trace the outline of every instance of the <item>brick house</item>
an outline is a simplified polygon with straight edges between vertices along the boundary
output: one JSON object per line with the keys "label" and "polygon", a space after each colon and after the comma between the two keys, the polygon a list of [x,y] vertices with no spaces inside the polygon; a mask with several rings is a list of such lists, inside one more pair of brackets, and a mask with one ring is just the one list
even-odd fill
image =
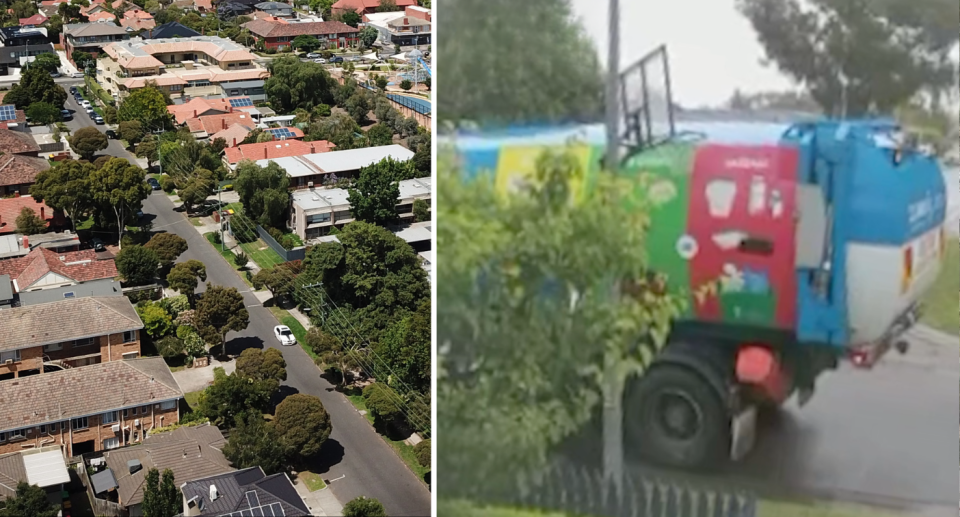
{"label": "brick house", "polygon": [[271,48],[279,50],[288,49],[296,37],[302,35],[315,36],[321,43],[321,48],[343,48],[360,45],[359,30],[341,22],[333,21],[316,22],[310,21],[304,22],[273,17],[254,20],[246,23],[242,26],[249,30],[258,42],[262,41],[265,48]]}
{"label": "brick house", "polygon": [[[119,274],[116,267],[114,258],[108,254],[100,254],[90,249],[78,251],[59,252],[40,246],[33,249],[24,256],[0,261],[0,282],[9,283],[19,305],[24,306],[90,296],[122,296],[122,290],[117,278]],[[31,236],[22,236],[21,247],[29,249]]]}
{"label": "brick house", "polygon": [[[380,6],[380,0],[339,0],[331,6],[331,11],[334,15],[341,14],[351,11],[356,12],[361,15],[375,13]],[[408,6],[417,6],[416,0],[395,0],[395,4],[399,9],[403,9]]]}
{"label": "brick house", "polygon": [[324,140],[307,142],[294,139],[288,140],[275,140],[270,142],[243,144],[232,147],[228,146],[224,151],[223,161],[230,169],[234,169],[241,160],[271,160],[286,157],[292,157],[331,152],[336,145]]}
{"label": "brick house", "polygon": [[29,193],[29,188],[35,181],[38,174],[50,168],[49,162],[43,158],[19,155],[2,155],[0,159],[0,196],[6,196],[18,194],[25,195]]}
{"label": "brick house", "polygon": [[63,25],[63,31],[60,36],[60,43],[64,50],[67,59],[74,65],[72,54],[77,50],[89,53],[95,59],[103,52],[103,47],[111,43],[130,39],[126,29],[109,22],[95,22],[93,23],[67,24]]}
{"label": "brick house", "polygon": [[22,196],[14,194],[15,197],[0,199],[0,235],[12,234],[17,232],[16,220],[23,208],[31,208],[39,217],[47,222],[49,227],[55,227],[64,225],[66,221],[65,217],[60,213],[55,211],[42,202],[34,200],[31,196]]}
{"label": "brick house", "polygon": [[73,457],[92,452],[116,448],[139,439],[147,431],[177,423],[179,419],[178,405],[184,394],[163,359],[158,356],[120,361],[116,361],[11,380],[0,381],[0,454],[21,451],[26,447],[56,444],[63,446],[66,456]]}
{"label": "brick house", "polygon": [[[138,357],[140,353],[140,333],[144,326],[129,299],[123,296],[111,297],[85,297],[5,309],[0,316],[0,335],[5,337],[0,343],[0,380],[44,376],[62,369],[70,370],[74,368]],[[0,393],[0,407],[4,404]]]}

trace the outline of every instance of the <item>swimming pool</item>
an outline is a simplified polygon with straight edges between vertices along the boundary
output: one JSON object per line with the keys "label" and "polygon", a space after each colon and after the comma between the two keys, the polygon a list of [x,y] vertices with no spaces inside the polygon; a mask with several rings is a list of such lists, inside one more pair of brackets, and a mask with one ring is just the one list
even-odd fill
{"label": "swimming pool", "polygon": [[388,98],[419,113],[426,114],[430,114],[432,110],[432,105],[429,100],[417,97],[394,94],[387,94]]}

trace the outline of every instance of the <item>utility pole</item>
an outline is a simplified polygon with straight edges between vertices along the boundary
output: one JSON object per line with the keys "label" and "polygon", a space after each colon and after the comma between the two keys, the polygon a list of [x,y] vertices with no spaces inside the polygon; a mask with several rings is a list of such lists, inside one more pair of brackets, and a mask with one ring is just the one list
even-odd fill
{"label": "utility pole", "polygon": [[[608,350],[604,366],[602,425],[603,429],[603,459],[604,475],[607,482],[612,481],[617,494],[623,494],[623,418],[622,403],[625,375],[621,374],[622,366],[620,357]],[[620,43],[619,30],[619,0],[609,0],[607,74],[607,86],[605,98],[607,143],[605,165],[609,172],[616,173],[619,166],[619,109],[620,105],[619,92],[619,47]]]}

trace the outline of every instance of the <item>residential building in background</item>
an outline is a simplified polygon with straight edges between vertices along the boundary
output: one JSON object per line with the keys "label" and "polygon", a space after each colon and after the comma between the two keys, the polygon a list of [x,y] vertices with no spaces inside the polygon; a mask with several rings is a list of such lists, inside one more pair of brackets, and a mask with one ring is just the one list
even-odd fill
{"label": "residential building in background", "polygon": [[[91,249],[78,251],[58,252],[41,246],[35,248],[23,257],[0,261],[0,282],[7,281],[11,282],[16,304],[21,306],[32,305],[88,296],[122,296],[115,259],[108,253],[98,253]],[[24,247],[29,247],[30,236],[23,236],[20,243]]]}
{"label": "residential building in background", "polygon": [[273,159],[262,159],[255,162],[261,166],[265,166],[271,161],[275,162],[287,171],[288,175],[291,179],[291,187],[297,189],[323,186],[340,178],[349,178],[358,176],[360,169],[388,158],[398,161],[407,161],[413,158],[414,152],[398,144],[337,151],[291,157],[284,157]]}
{"label": "residential building in background", "polygon": [[109,362],[9,380],[0,381],[0,396],[4,400],[0,407],[0,454],[20,451],[27,447],[36,447],[51,443],[62,445],[66,456],[73,457],[92,452],[116,448],[128,444],[127,431],[140,433],[177,423],[179,419],[178,405],[184,394],[163,359],[158,356]]}
{"label": "residential building in background", "polygon": [[[432,23],[429,19],[430,11],[417,8],[427,12],[415,11],[419,16],[410,15],[403,12],[390,12],[366,14],[364,18],[365,25],[376,29],[379,33],[379,41],[383,44],[404,46],[431,45]],[[407,10],[413,10],[409,6]]]}
{"label": "residential building in background", "polygon": [[63,232],[50,232],[28,236],[13,234],[0,235],[0,260],[16,258],[26,256],[33,248],[42,247],[57,252],[79,251],[80,241],[78,235],[67,230]]}
{"label": "residential building in background", "polygon": [[[55,52],[53,45],[49,42],[46,28],[30,25],[18,27],[6,27],[0,28],[0,75],[18,75],[26,62],[30,61],[38,55]],[[39,20],[44,17],[39,14],[25,20],[29,22]]]}
{"label": "residential building in background", "polygon": [[102,87],[117,99],[121,99],[132,90],[145,86],[148,81],[153,81],[167,94],[178,97],[184,95],[196,96],[221,95],[240,84],[244,87],[261,87],[270,73],[256,62],[256,57],[243,47],[232,41],[214,36],[201,36],[187,39],[147,39],[135,38],[105,46],[103,50],[108,57],[97,61],[97,73]]}
{"label": "residential building in background", "polygon": [[290,139],[276,140],[269,142],[244,144],[235,146],[229,146],[224,151],[223,161],[232,171],[243,160],[257,161],[262,160],[272,160],[285,157],[294,157],[331,152],[335,147],[333,143],[323,140],[307,142],[292,138]]}
{"label": "residential building in background", "polygon": [[32,447],[25,450],[0,455],[0,503],[16,495],[16,487],[18,483],[23,482],[38,486],[46,491],[51,500],[56,501],[62,498],[61,494],[65,487],[71,480],[60,445],[47,445],[39,447]]}
{"label": "residential building in background", "polygon": [[183,517],[201,517],[231,515],[239,512],[242,517],[248,512],[252,515],[302,517],[311,515],[310,509],[299,495],[290,479],[283,472],[267,476],[260,467],[251,467],[233,472],[191,480],[179,486],[183,497]]}
{"label": "residential building in background", "polygon": [[202,34],[177,22],[169,22],[164,24],[157,26],[142,33],[139,37],[146,40],[149,39],[191,38],[200,36]]}
{"label": "residential building in background", "polygon": [[96,59],[102,52],[104,47],[112,43],[127,40],[129,36],[126,29],[109,22],[98,22],[96,23],[64,24],[60,39],[60,43],[64,50],[66,58],[75,65],[72,56],[73,52],[79,50],[90,54]]}
{"label": "residential building in background", "polygon": [[[381,0],[338,0],[332,5],[331,10],[334,15],[340,15],[352,11],[362,15],[374,13],[380,8]],[[417,0],[395,0],[394,4],[400,9],[410,6],[417,6]]]}
{"label": "residential building in background", "polygon": [[295,38],[302,35],[314,36],[320,41],[322,49],[354,47],[359,45],[359,30],[341,22],[333,21],[316,22],[312,21],[290,20],[274,17],[269,17],[244,23],[242,27],[250,31],[258,42],[262,41],[265,48],[280,50],[288,49]]}
{"label": "residential building in background", "polygon": [[153,15],[141,9],[132,9],[123,13],[123,15],[120,20],[120,26],[133,30],[134,31],[153,29],[156,25]]}
{"label": "residential building in background", "polygon": [[269,17],[286,18],[284,19],[294,18],[295,14],[291,5],[287,3],[275,2],[262,2],[255,5],[258,13],[262,13]]}
{"label": "residential building in background", "polygon": [[0,334],[6,338],[0,343],[0,380],[45,376],[63,369],[68,369],[140,357],[140,334],[143,324],[129,300],[123,296],[106,297],[85,297],[0,310]]}

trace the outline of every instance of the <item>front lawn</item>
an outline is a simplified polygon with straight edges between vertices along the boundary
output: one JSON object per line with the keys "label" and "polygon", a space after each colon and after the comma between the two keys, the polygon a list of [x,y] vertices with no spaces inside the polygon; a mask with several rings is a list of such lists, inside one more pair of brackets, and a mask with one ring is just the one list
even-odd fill
{"label": "front lawn", "polygon": [[203,391],[199,391],[184,393],[184,398],[185,400],[192,410],[196,411],[198,408],[200,395],[204,392]]}
{"label": "front lawn", "polygon": [[263,269],[268,269],[273,267],[278,264],[285,262],[276,252],[260,239],[253,242],[240,244],[240,246],[248,257],[259,265]]}
{"label": "front lawn", "polygon": [[302,481],[310,492],[314,492],[322,489],[326,487],[326,485],[320,475],[307,471],[305,472],[300,472],[297,476],[300,481]]}
{"label": "front lawn", "polygon": [[956,239],[951,239],[948,244],[945,260],[939,276],[931,290],[923,300],[924,312],[921,322],[935,329],[954,335],[960,335],[960,297],[957,292],[960,287],[960,248],[960,242]]}

